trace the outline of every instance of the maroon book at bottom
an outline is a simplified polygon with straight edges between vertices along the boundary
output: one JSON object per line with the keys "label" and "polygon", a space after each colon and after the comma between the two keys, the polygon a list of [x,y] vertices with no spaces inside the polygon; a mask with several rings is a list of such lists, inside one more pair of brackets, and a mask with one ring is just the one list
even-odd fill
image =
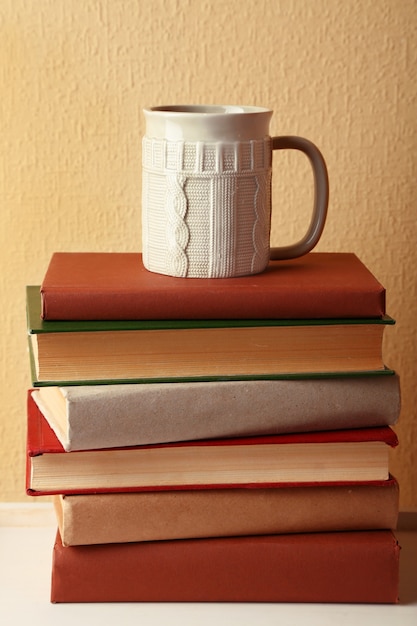
{"label": "maroon book at bottom", "polygon": [[365,531],[178,540],[63,547],[58,531],[53,553],[51,602],[58,603],[101,602],[255,602],[398,603],[399,569],[399,545],[391,530]]}

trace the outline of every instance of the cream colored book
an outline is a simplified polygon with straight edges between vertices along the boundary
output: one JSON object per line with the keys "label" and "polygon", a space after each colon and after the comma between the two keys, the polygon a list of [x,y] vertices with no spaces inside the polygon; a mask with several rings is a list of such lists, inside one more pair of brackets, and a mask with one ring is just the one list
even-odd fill
{"label": "cream colored book", "polygon": [[359,428],[392,425],[397,422],[400,410],[400,383],[397,374],[308,379],[205,382],[151,383],[140,384],[53,387],[41,387],[31,392],[33,398],[66,451],[149,444],[208,438],[250,436],[308,431]]}

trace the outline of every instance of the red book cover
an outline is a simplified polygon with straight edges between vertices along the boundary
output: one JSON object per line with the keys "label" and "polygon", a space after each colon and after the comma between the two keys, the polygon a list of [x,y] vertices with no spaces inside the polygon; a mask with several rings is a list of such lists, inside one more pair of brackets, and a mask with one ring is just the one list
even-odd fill
{"label": "red book cover", "polygon": [[[195,484],[179,483],[172,486],[161,484],[149,486],[137,485],[114,487],[81,487],[54,488],[34,490],[32,484],[32,458],[44,455],[70,455],[74,459],[87,459],[90,453],[95,454],[96,464],[100,455],[108,453],[120,455],[124,451],[157,449],[163,448],[227,446],[274,445],[354,442],[381,442],[394,448],[398,443],[398,439],[395,433],[389,426],[359,429],[326,431],[253,437],[202,440],[137,446],[89,451],[89,450],[66,452],[50,426],[38,408],[29,391],[27,402],[28,413],[27,418],[27,494],[32,495],[41,495],[57,493],[87,493],[91,492],[151,490],[169,488],[180,489],[226,487],[267,487],[271,485],[276,486],[277,482],[239,483],[230,482],[223,484]],[[317,481],[301,480],[292,484],[304,484]],[[339,481],[333,479],[332,482],[349,482],[344,480]],[[319,481],[324,483],[328,481]]]}
{"label": "red book cover", "polygon": [[253,276],[219,279],[193,279],[176,278],[149,272],[144,268],[141,253],[106,253],[58,252],[53,254],[41,285],[42,317],[47,320],[209,319],[247,319],[278,318],[287,319],[380,317],[385,314],[385,289],[354,253],[310,253],[297,259],[286,261],[271,261],[266,271]]}
{"label": "red book cover", "polygon": [[398,603],[399,581],[399,545],[392,531],[366,531],[192,539],[63,547],[58,532],[53,552],[51,603],[92,602],[253,602]]}

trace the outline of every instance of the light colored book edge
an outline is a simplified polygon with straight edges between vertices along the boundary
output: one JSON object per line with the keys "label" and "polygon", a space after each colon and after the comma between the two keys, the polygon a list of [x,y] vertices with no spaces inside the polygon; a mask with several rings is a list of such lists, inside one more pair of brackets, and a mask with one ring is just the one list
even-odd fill
{"label": "light colored book edge", "polygon": [[[12,502],[8,503],[0,502],[0,527],[48,527],[57,525],[56,517],[52,501],[38,503]],[[402,531],[417,531],[417,509],[400,510],[397,530]]]}

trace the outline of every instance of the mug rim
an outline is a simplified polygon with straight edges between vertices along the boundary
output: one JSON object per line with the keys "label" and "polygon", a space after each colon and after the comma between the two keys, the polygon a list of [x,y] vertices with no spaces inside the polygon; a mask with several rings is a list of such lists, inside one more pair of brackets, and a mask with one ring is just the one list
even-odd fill
{"label": "mug rim", "polygon": [[189,115],[215,116],[252,114],[259,114],[272,113],[271,109],[265,107],[241,105],[221,105],[211,104],[207,105],[201,104],[189,104],[185,105],[161,105],[149,107],[145,107],[143,111],[148,114],[154,114],[163,113],[172,114],[179,117]]}

